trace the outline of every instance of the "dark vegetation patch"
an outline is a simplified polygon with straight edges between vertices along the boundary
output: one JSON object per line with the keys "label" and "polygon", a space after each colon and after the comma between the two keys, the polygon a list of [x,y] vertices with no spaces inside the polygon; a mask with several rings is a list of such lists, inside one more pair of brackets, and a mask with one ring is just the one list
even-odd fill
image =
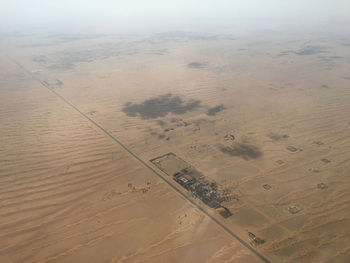
{"label": "dark vegetation patch", "polygon": [[63,86],[64,83],[61,81],[57,79],[56,81],[56,85],[59,86]]}
{"label": "dark vegetation patch", "polygon": [[261,244],[265,243],[265,240],[264,240],[260,238],[255,236],[252,232],[248,232],[248,235],[252,241],[256,244]]}
{"label": "dark vegetation patch", "polygon": [[28,43],[28,44],[21,45],[18,47],[25,48],[40,47],[44,47],[58,45],[62,44],[79,40],[87,40],[100,38],[105,36],[107,35],[99,34],[49,34],[39,38],[37,37],[35,38],[35,42]]}
{"label": "dark vegetation patch", "polygon": [[228,146],[222,146],[220,147],[220,151],[228,155],[233,156],[241,157],[246,160],[252,159],[256,159],[262,156],[262,153],[258,147],[256,146],[245,143],[236,143],[235,145],[230,147]]}
{"label": "dark vegetation patch", "polygon": [[[156,122],[158,125],[163,127],[164,126],[167,124],[165,121],[161,120],[157,120]],[[127,105],[126,104],[124,105],[128,106],[131,104]]]}
{"label": "dark vegetation patch", "polygon": [[294,51],[290,50],[286,50],[288,51],[283,51],[278,54],[278,56],[285,56],[291,54],[289,53],[294,53]]}
{"label": "dark vegetation patch", "polygon": [[227,218],[233,215],[231,211],[227,208],[223,206],[222,205],[219,209],[219,213],[222,217]]}
{"label": "dark vegetation patch", "polygon": [[160,49],[156,49],[148,52],[150,53],[148,54],[156,55],[160,56],[165,55],[170,53],[168,49],[164,48]]}
{"label": "dark vegetation patch", "polygon": [[185,41],[202,40],[206,41],[211,40],[216,40],[219,38],[229,39],[233,37],[229,35],[220,35],[204,33],[196,32],[174,31],[167,31],[169,32],[164,32],[153,35],[143,40],[151,43],[168,42],[181,42]]}
{"label": "dark vegetation patch", "polygon": [[325,47],[320,46],[316,46],[312,45],[314,46],[307,46],[301,49],[294,52],[295,54],[300,55],[311,55],[325,53],[329,53],[329,51],[327,51]]}
{"label": "dark vegetation patch", "polygon": [[270,190],[272,187],[268,184],[264,184],[262,187],[266,190]]}
{"label": "dark vegetation patch", "polygon": [[187,102],[183,101],[183,99],[178,96],[175,96],[171,94],[166,94],[157,97],[146,100],[139,104],[127,102],[129,103],[124,104],[122,111],[128,116],[133,117],[139,116],[143,119],[150,119],[154,118],[163,117],[170,113],[175,114],[184,114],[188,112],[196,110],[201,107],[200,100],[191,100]]}
{"label": "dark vegetation patch", "polygon": [[189,69],[190,68],[201,69],[205,67],[205,64],[204,63],[196,62],[192,62],[187,65]]}
{"label": "dark vegetation patch", "polygon": [[269,133],[267,136],[271,139],[275,141],[280,141],[278,140],[289,138],[289,135],[285,134]]}
{"label": "dark vegetation patch", "polygon": [[173,42],[180,43],[184,43],[192,41],[213,41],[221,39],[226,40],[235,40],[235,36],[228,34],[214,34],[199,32],[172,31],[166,31],[168,32],[164,32],[145,36],[142,36],[140,39],[136,40],[139,43],[160,44]]}
{"label": "dark vegetation patch", "polygon": [[278,56],[285,56],[290,54],[303,55],[312,55],[319,54],[330,53],[328,52],[326,47],[319,46],[315,45],[309,45],[297,50],[289,50],[280,52]]}
{"label": "dark vegetation patch", "polygon": [[39,56],[34,56],[32,60],[35,62],[41,63],[45,63],[49,60],[48,59],[46,56],[42,55],[37,55]]}
{"label": "dark vegetation patch", "polygon": [[[171,118],[170,121],[172,123],[175,125],[177,126],[175,127],[180,127],[184,126],[185,127],[191,124],[187,122],[180,118],[179,119],[175,118]],[[170,130],[173,129],[172,127]]]}
{"label": "dark vegetation patch", "polygon": [[235,140],[235,136],[231,134],[228,134],[224,136],[224,140],[227,141],[231,141]]}
{"label": "dark vegetation patch", "polygon": [[122,50],[114,47],[110,47],[106,46],[101,48],[93,48],[85,50],[65,50],[56,54],[54,54],[54,58],[52,62],[48,66],[48,68],[55,69],[70,69],[74,68],[75,64],[80,63],[85,63],[92,62],[96,60],[103,60],[111,57],[126,56],[134,55],[138,53],[138,51],[132,47],[127,49]]}
{"label": "dark vegetation patch", "polygon": [[217,114],[219,112],[224,111],[222,110],[226,109],[224,105],[223,104],[219,104],[221,105],[218,105],[212,108],[208,109],[207,114],[209,116],[213,116]]}
{"label": "dark vegetation patch", "polygon": [[33,61],[38,63],[45,67],[51,69],[68,70],[74,68],[76,64],[81,63],[87,63],[92,62],[98,60],[102,60],[113,57],[122,57],[131,56],[140,53],[140,51],[135,45],[128,43],[118,43],[107,43],[102,45],[94,46],[89,47],[81,49],[64,49],[59,51],[44,55],[39,55],[32,58]]}
{"label": "dark vegetation patch", "polygon": [[319,59],[323,64],[324,68],[329,70],[330,69],[334,68],[339,61],[343,59],[345,59],[341,56],[327,56],[321,55],[317,57],[319,58]]}
{"label": "dark vegetation patch", "polygon": [[331,59],[335,59],[334,60],[338,59],[342,59],[345,57],[339,56],[331,56],[327,58]]}
{"label": "dark vegetation patch", "polygon": [[[98,60],[103,60],[108,58],[132,56],[139,54],[145,54],[158,56],[167,55],[170,51],[166,48],[159,48],[149,49],[144,47],[142,43],[149,43],[154,44],[168,42],[186,42],[194,40],[200,40],[207,41],[219,39],[232,39],[232,35],[222,35],[201,33],[191,32],[174,31],[144,36],[127,36],[123,35],[117,36],[116,40],[106,42],[85,47],[81,47],[72,49],[64,49],[44,55],[35,56],[32,60],[50,69],[68,70],[74,68],[79,63],[86,63]],[[23,47],[36,47],[58,45],[78,40],[92,39],[105,37],[106,35],[99,34],[73,35],[63,35],[53,34],[34,41],[36,42],[21,46]],[[194,62],[200,64],[199,68],[205,67],[203,63]]]}

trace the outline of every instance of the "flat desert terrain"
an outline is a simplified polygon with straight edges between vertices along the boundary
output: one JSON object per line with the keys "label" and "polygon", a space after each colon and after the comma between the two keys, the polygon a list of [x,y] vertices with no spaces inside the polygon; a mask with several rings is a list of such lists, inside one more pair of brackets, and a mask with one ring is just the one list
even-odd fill
{"label": "flat desert terrain", "polygon": [[[263,32],[238,36],[230,32],[210,33],[172,31],[157,34],[137,35],[44,35],[37,36],[22,34],[1,36],[0,46],[0,258],[1,262],[332,262],[350,262],[350,35],[293,33]],[[186,167],[213,187],[219,196],[219,207],[210,206],[201,195],[188,187],[191,176],[176,181],[173,176],[176,172],[185,173]]]}

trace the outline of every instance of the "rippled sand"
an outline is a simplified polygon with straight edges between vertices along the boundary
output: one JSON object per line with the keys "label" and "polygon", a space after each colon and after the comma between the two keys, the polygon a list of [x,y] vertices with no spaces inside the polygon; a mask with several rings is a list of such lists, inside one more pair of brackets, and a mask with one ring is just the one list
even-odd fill
{"label": "rippled sand", "polygon": [[[136,39],[119,40],[109,37],[41,47],[20,47],[8,49],[8,55],[45,83],[46,87],[33,79],[4,55],[1,64],[1,102],[0,106],[1,128],[0,254],[4,261],[23,262],[138,262],[259,262],[259,258],[163,182],[91,123],[47,89],[52,89],[65,98],[127,146],[145,162],[168,152],[173,152],[207,176],[234,192],[240,198],[225,204],[234,215],[226,219],[197,200],[200,205],[253,248],[273,262],[348,262],[350,258],[350,202],[349,179],[350,165],[349,46],[339,39],[300,39],[271,37],[259,42],[252,38],[234,40],[223,36],[215,40],[197,39],[163,40]],[[258,246],[249,239],[248,230],[266,241]],[[323,189],[317,186],[322,183],[328,186]],[[25,38],[17,41],[31,42]]]}
{"label": "rippled sand", "polygon": [[0,256],[1,262],[126,262],[145,261],[149,262],[180,261],[202,262],[208,260],[213,262],[231,260],[235,262],[248,261],[258,262],[257,258],[177,194],[151,172],[140,164],[113,141],[37,82],[26,75],[16,66],[8,60],[4,59],[1,65],[1,147],[0,151],[1,169],[0,213],[1,243]]}

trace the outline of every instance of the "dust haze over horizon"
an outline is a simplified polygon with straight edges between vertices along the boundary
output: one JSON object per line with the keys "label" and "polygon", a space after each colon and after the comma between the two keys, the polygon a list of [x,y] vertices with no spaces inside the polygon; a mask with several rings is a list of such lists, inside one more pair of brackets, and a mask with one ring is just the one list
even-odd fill
{"label": "dust haze over horizon", "polygon": [[281,27],[297,27],[301,25],[305,27],[312,26],[321,27],[328,26],[341,27],[350,20],[350,2],[346,0],[310,0],[306,1],[298,0],[288,0],[284,1],[274,0],[238,0],[234,1],[226,0],[213,1],[209,0],[198,1],[194,0],[183,0],[171,1],[154,0],[146,1],[138,0],[124,1],[96,0],[86,1],[52,0],[54,1],[36,0],[29,1],[21,0],[2,0],[0,4],[0,31],[7,32],[14,30],[32,30],[74,32],[148,32],[184,29],[213,30],[217,30],[221,27],[226,27],[249,29],[275,29]]}
{"label": "dust haze over horizon", "polygon": [[282,262],[289,263],[350,263],[350,257],[350,4],[350,0],[143,0],[114,1],[110,0],[0,0],[0,263],[64,262],[105,263],[157,262],[230,263]]}

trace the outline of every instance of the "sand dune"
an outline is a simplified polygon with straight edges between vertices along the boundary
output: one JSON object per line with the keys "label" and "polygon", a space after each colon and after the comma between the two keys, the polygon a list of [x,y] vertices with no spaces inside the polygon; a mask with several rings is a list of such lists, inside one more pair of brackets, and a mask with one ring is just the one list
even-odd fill
{"label": "sand dune", "polygon": [[27,76],[22,79],[7,77],[9,72],[20,75],[22,71],[8,60],[2,60],[1,87],[1,141],[0,158],[1,162],[0,221],[0,255],[1,262],[133,262],[138,261],[161,262],[165,260],[203,262],[206,258],[215,257],[215,253],[224,247],[237,250],[245,260],[258,262],[257,258],[237,242],[232,242],[232,238],[182,198],[170,190],[165,184],[90,123],[34,80]]}
{"label": "sand dune", "polygon": [[[98,128],[47,89],[51,89],[61,95],[118,139],[145,162],[169,152],[173,152],[224,188],[230,189],[238,198],[225,203],[233,215],[225,218],[196,199],[206,212],[225,225],[251,247],[273,262],[348,262],[350,258],[350,194],[349,187],[350,155],[349,56],[349,49],[334,39],[298,39],[298,35],[276,37],[272,35],[259,44],[252,38],[234,40],[223,37],[214,41],[199,39],[153,42],[146,38],[141,41],[108,38],[42,47],[23,47],[8,51],[11,57],[30,71],[38,69],[41,73],[33,73],[44,85],[33,79],[10,60],[3,59],[1,65],[1,102],[0,106],[1,128],[0,255],[8,262],[166,262],[258,262],[259,258],[167,185],[158,177],[109,138]],[[249,236],[248,231],[265,240],[264,244],[255,244]],[[175,188],[187,195],[186,191],[173,182]],[[103,49],[98,41],[110,43]],[[82,42],[85,49],[78,51]]]}

